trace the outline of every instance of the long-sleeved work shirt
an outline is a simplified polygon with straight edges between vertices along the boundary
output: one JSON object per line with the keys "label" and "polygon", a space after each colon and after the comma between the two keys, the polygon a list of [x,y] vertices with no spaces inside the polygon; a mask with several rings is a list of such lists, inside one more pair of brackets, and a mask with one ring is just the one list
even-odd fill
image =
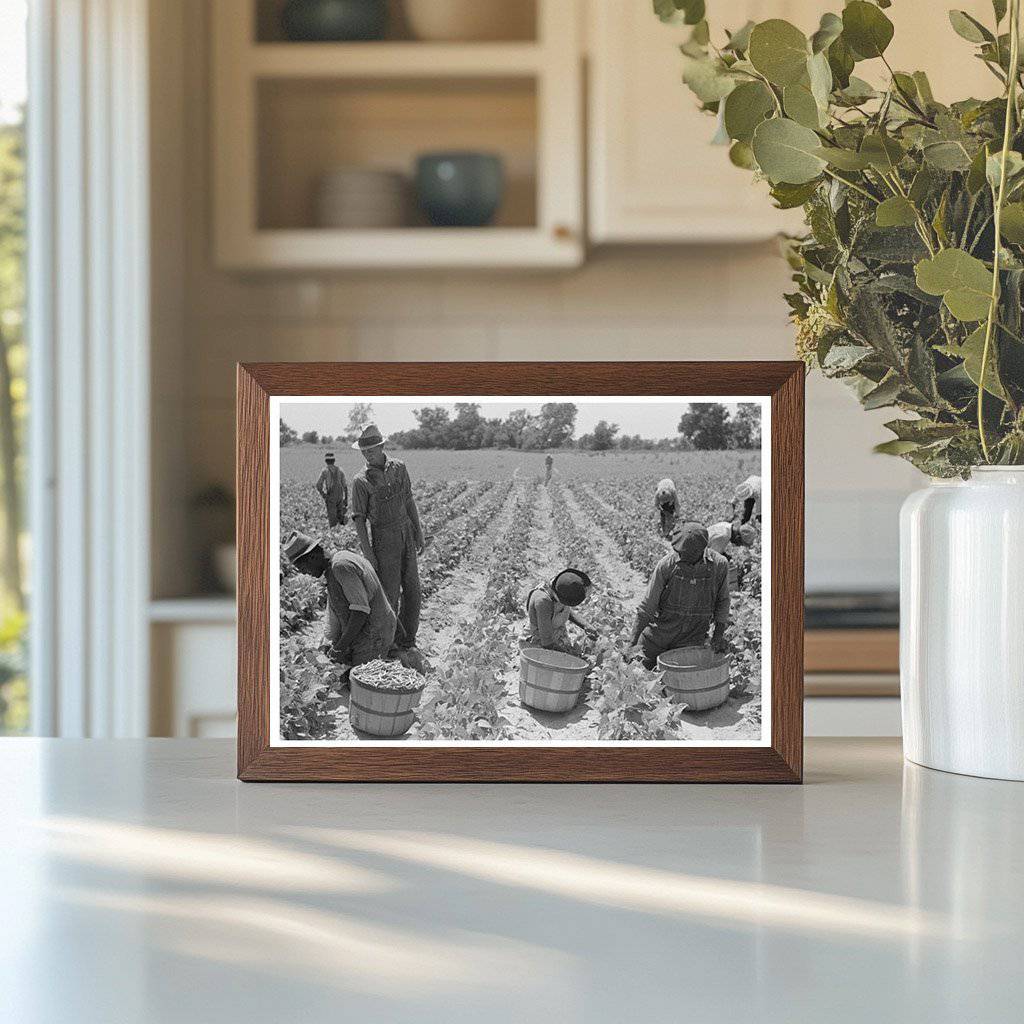
{"label": "long-sleeved work shirt", "polygon": [[694,565],[683,563],[674,551],[662,558],[656,566],[638,610],[638,618],[645,647],[659,652],[675,648],[702,644],[706,639],[710,623],[726,625],[730,617],[730,596],[727,559],[708,548],[702,559]]}

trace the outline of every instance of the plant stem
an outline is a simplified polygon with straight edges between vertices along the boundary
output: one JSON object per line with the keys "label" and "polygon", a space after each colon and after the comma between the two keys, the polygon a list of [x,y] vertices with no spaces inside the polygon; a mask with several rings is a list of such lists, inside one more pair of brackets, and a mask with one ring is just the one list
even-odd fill
{"label": "plant stem", "polygon": [[1020,0],[1011,0],[1009,14],[1010,51],[1003,139],[1000,157],[1000,174],[994,209],[994,243],[992,284],[989,311],[986,323],[978,386],[978,426],[983,455],[988,464],[992,461],[984,423],[984,388],[994,326],[997,319],[1001,246],[1001,215],[1005,196],[1007,161],[1016,109],[1016,94],[1019,57],[1019,24]]}
{"label": "plant stem", "polygon": [[860,193],[877,205],[879,199],[862,187],[850,181],[835,174],[826,167],[823,169],[823,173]]}

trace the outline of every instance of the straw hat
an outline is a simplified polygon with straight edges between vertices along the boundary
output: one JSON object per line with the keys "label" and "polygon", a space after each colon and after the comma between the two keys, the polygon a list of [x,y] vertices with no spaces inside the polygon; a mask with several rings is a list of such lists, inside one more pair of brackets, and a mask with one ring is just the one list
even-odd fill
{"label": "straw hat", "polygon": [[284,545],[284,554],[293,564],[299,559],[310,552],[319,544],[318,540],[297,531],[292,531]]}
{"label": "straw hat", "polygon": [[353,448],[363,451],[377,447],[384,444],[386,439],[381,434],[379,430],[375,424],[368,424],[363,430],[360,436],[352,445]]}

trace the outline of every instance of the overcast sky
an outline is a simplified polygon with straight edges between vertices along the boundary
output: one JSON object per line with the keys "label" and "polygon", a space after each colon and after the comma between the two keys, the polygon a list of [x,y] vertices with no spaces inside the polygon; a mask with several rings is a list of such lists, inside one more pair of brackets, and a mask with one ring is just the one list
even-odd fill
{"label": "overcast sky", "polygon": [[[677,401],[613,401],[572,397],[578,409],[575,437],[591,432],[596,424],[603,419],[619,425],[621,433],[656,439],[675,436],[681,414],[688,409],[690,403]],[[313,400],[309,402],[281,399],[281,415],[285,422],[300,433],[311,430],[335,436],[345,432],[352,403],[348,401]],[[379,401],[373,402],[373,419],[384,434],[415,428],[417,423],[412,410],[426,406],[440,406],[449,410],[454,418],[454,403],[429,398],[421,400],[392,402]],[[537,401],[502,402],[482,399],[480,403],[482,416],[504,418],[514,409],[525,408],[531,413],[538,413],[543,402]],[[735,402],[724,402],[731,410],[735,410]]]}

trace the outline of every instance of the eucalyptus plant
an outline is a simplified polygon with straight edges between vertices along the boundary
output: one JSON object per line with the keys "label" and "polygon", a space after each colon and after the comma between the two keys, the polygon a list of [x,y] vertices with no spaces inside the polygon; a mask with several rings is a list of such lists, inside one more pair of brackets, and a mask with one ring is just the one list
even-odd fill
{"label": "eucalyptus plant", "polygon": [[[948,12],[952,29],[969,44],[996,81],[998,96],[938,103],[924,72],[894,70],[885,56],[895,30],[885,11],[891,0],[851,0],[840,13],[825,13],[811,36],[781,18],[748,23],[713,42],[703,0],[653,0],[658,17],[692,26],[683,47],[683,80],[718,125],[716,140],[729,145],[729,160],[768,182],[772,199],[779,208],[803,207],[808,233],[784,241],[797,290],[786,296],[797,331],[797,350],[808,366],[851,385],[866,410],[892,406],[907,414],[886,424],[895,436],[876,450],[904,458],[933,477],[967,476],[977,464],[1024,463],[1024,132],[1021,127],[1019,48],[1020,0],[993,0],[989,25],[958,9]],[[876,88],[855,73],[866,61],[875,63],[886,85]]]}

